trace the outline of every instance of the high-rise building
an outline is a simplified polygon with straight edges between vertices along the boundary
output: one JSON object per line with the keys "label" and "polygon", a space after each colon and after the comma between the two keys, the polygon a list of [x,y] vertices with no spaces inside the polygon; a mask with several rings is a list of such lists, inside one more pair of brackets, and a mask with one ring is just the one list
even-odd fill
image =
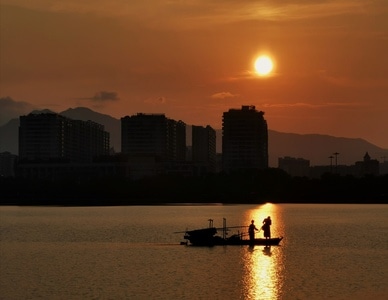
{"label": "high-rise building", "polygon": [[242,109],[231,109],[223,114],[223,134],[222,139],[223,171],[228,172],[241,170],[258,169],[263,169],[268,168],[268,134],[267,123],[264,117],[264,112],[255,110],[255,106],[242,106]]}
{"label": "high-rise building", "polygon": [[192,126],[192,160],[194,165],[202,167],[206,170],[203,171],[212,173],[216,172],[216,132],[212,127],[208,126],[204,127],[200,126]]}
{"label": "high-rise building", "polygon": [[186,124],[182,121],[178,120],[180,121],[173,121],[174,127],[175,127],[176,145],[176,160],[179,161],[185,161],[186,159]]}
{"label": "high-rise building", "polygon": [[17,160],[17,156],[8,152],[0,152],[0,177],[14,177],[15,175],[15,168]]}
{"label": "high-rise building", "polygon": [[150,114],[138,113],[138,114],[121,118],[122,153],[134,156],[154,156],[158,161],[165,162],[176,162],[185,160],[186,150],[186,124],[181,121],[176,121],[168,118],[163,114]]}
{"label": "high-rise building", "polygon": [[39,162],[52,162],[56,161],[84,163],[88,163],[92,161],[94,157],[101,156],[109,154],[109,133],[104,130],[104,126],[91,121],[87,121],[73,120],[54,113],[42,113],[38,114],[30,114],[26,116],[20,116],[19,137],[19,160],[22,162],[30,161]]}

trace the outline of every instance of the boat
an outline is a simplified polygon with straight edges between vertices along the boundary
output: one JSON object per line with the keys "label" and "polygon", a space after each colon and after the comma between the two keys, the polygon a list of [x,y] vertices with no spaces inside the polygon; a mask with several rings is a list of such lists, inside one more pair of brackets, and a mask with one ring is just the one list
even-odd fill
{"label": "boat", "polygon": [[[277,246],[281,241],[284,237],[279,237],[267,239],[263,238],[256,238],[251,241],[248,237],[248,232],[241,233],[239,232],[228,237],[228,233],[231,229],[242,228],[248,228],[248,226],[238,226],[226,227],[226,220],[224,217],[223,222],[223,228],[217,228],[213,226],[213,220],[209,218],[209,227],[205,228],[198,229],[192,230],[188,230],[181,232],[175,232],[178,233],[184,233],[185,242],[181,242],[182,245],[203,246],[231,245],[248,245],[252,246],[256,245],[271,246]],[[222,231],[222,236],[217,235],[219,229]]]}

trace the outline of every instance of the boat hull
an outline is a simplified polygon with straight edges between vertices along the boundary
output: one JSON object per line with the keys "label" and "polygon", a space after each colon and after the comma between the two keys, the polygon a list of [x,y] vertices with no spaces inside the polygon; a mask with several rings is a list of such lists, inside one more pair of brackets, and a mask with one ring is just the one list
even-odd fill
{"label": "boat hull", "polygon": [[188,244],[194,246],[214,246],[225,245],[223,246],[230,245],[248,245],[252,246],[256,245],[269,246],[278,246],[283,238],[284,237],[270,238],[272,239],[257,238],[252,241],[251,240],[231,237],[226,239],[220,238],[222,237],[215,236],[211,238],[203,239],[195,239],[185,236],[189,242]]}
{"label": "boat hull", "polygon": [[225,244],[226,245],[256,245],[271,246],[275,246],[279,245],[279,244],[283,238],[284,237],[279,237],[277,238],[273,238],[269,239],[259,238],[252,240],[254,241],[246,240],[235,240],[237,241],[227,240]]}

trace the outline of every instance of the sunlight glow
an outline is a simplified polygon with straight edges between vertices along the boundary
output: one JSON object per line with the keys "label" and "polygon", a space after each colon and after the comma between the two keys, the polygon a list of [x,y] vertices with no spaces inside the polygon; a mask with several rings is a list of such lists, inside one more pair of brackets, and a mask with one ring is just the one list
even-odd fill
{"label": "sunlight glow", "polygon": [[271,72],[273,69],[273,63],[272,59],[269,56],[263,55],[256,59],[254,65],[256,73],[260,76],[268,76]]}
{"label": "sunlight glow", "polygon": [[[283,294],[284,274],[284,264],[285,264],[283,252],[280,246],[269,247],[255,246],[247,248],[247,249],[243,257],[244,270],[245,272],[243,280],[244,298],[249,299],[281,299]],[[276,224],[280,224],[283,223],[281,212],[275,204],[267,203],[252,210],[245,215],[246,224],[252,219],[257,220],[256,226],[260,226],[261,222],[265,217],[270,216],[276,220]]]}

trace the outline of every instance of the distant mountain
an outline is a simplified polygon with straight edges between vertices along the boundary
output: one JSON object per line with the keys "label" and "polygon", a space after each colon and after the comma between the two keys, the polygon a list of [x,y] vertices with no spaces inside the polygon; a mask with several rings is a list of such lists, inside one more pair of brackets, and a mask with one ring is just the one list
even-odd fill
{"label": "distant mountain", "polygon": [[[388,149],[384,149],[376,146],[362,139],[355,139],[316,134],[306,134],[284,133],[271,130],[268,130],[269,156],[269,163],[270,167],[278,167],[278,158],[287,156],[297,158],[301,158],[309,160],[311,166],[326,165],[330,165],[330,161],[329,156],[332,156],[334,152],[340,153],[337,157],[338,164],[348,165],[352,165],[357,161],[362,161],[366,152],[368,152],[372,159],[376,159],[380,160],[382,156],[388,156]],[[217,130],[217,152],[221,152],[222,148],[222,130]]]}
{"label": "distant mountain", "polygon": [[316,134],[305,134],[283,133],[269,130],[269,147],[270,165],[278,167],[278,157],[290,156],[297,158],[302,158],[310,160],[310,166],[325,165],[330,165],[330,158],[336,151],[340,154],[337,156],[339,165],[353,165],[357,161],[362,161],[366,152],[368,152],[372,159],[377,159],[380,161],[382,156],[388,156],[388,149],[384,149],[376,146],[362,139],[347,138]]}
{"label": "distant mountain", "polygon": [[[334,152],[338,152],[338,164],[351,165],[358,161],[362,160],[367,151],[372,159],[376,159],[380,160],[383,156],[388,157],[388,149],[384,149],[376,146],[362,139],[356,139],[328,136],[330,135],[285,133],[269,130],[269,163],[271,167],[278,167],[278,158],[288,156],[298,158],[302,158],[310,160],[310,165],[314,166],[319,165],[330,165],[330,157]],[[108,115],[98,113],[83,107],[69,109],[60,113],[62,115],[72,119],[76,119],[85,121],[90,120],[103,125],[110,134],[110,141],[111,145],[117,153],[121,151],[121,121]],[[6,124],[0,127],[0,152],[8,151],[14,154],[18,154],[18,135],[19,119],[13,119]],[[216,130],[217,138],[217,153],[222,152],[222,130]],[[191,126],[187,126],[187,143],[191,146]],[[41,111],[34,111],[35,114]]]}
{"label": "distant mountain", "polygon": [[30,113],[32,114],[36,114],[49,113],[56,113],[53,111],[48,109],[44,109],[42,110],[34,110]]}

